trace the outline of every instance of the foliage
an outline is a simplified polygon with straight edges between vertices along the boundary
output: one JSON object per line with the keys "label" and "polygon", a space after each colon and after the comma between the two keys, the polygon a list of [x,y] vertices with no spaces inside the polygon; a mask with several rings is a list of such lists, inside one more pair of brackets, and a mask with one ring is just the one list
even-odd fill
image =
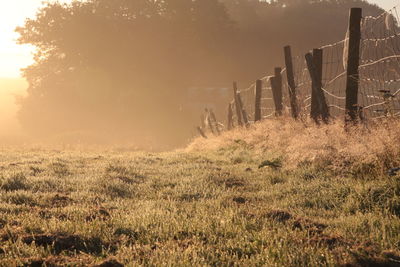
{"label": "foliage", "polygon": [[25,129],[34,134],[41,134],[83,131],[105,132],[112,137],[120,138],[126,136],[142,142],[150,138],[158,143],[178,144],[186,140],[193,121],[198,115],[197,110],[191,114],[194,103],[186,103],[188,87],[216,86],[228,86],[232,80],[247,81],[264,74],[269,69],[282,64],[282,45],[291,44],[299,51],[306,51],[321,44],[342,39],[347,25],[348,7],[359,5],[365,8],[364,15],[380,13],[378,8],[361,1],[274,1],[270,3],[265,1],[171,0],[156,1],[150,0],[92,0],[87,1],[74,1],[70,4],[47,3],[37,12],[37,17],[26,21],[24,26],[17,29],[20,44],[28,44],[36,46],[35,63],[22,71],[29,84],[28,95],[20,100],[19,118]]}

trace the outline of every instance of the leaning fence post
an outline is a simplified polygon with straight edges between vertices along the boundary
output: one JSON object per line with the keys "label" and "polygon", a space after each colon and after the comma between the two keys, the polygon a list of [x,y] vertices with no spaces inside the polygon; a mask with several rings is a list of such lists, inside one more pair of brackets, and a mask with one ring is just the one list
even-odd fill
{"label": "leaning fence post", "polygon": [[323,70],[323,50],[321,49],[314,49],[313,52],[314,63],[316,67],[318,80],[317,81],[317,94],[319,104],[320,102],[320,107],[319,114],[322,118],[323,122],[328,123],[329,117],[330,116],[329,112],[329,108],[326,101],[325,94],[323,90],[322,82]]}
{"label": "leaning fence post", "polygon": [[238,123],[239,126],[243,126],[242,117],[242,110],[241,106],[239,102],[238,95],[237,83],[235,82],[233,82],[234,99],[236,112]]}
{"label": "leaning fence post", "polygon": [[207,137],[201,127],[197,127],[197,129],[199,133],[203,138],[207,139]]}
{"label": "leaning fence post", "polygon": [[240,92],[237,92],[237,97],[241,112],[243,120],[244,123],[246,127],[250,125],[249,124],[246,110],[245,109],[243,106],[243,103],[241,97]]}
{"label": "leaning fence post", "polygon": [[261,80],[257,80],[256,82],[255,93],[255,106],[254,117],[254,121],[256,122],[261,120],[261,104],[262,86],[262,82]]}
{"label": "leaning fence post", "polygon": [[216,118],[215,114],[211,108],[210,110],[210,116],[212,120],[213,124],[214,123],[216,133],[218,134],[216,135],[220,135],[220,132],[218,122]]}
{"label": "leaning fence post", "polygon": [[290,102],[291,108],[291,113],[293,118],[296,119],[298,118],[298,109],[296,91],[295,79],[294,74],[292,57],[291,48],[290,46],[285,46],[284,49],[285,61],[287,78],[289,93]]}
{"label": "leaning fence post", "polygon": [[275,105],[275,110],[276,116],[282,116],[283,106],[282,98],[283,100],[282,89],[282,77],[281,73],[282,69],[280,68],[275,68],[275,73],[274,77],[271,78],[271,84],[273,96],[273,98]]}
{"label": "leaning fence post", "polygon": [[201,122],[201,126],[199,126],[203,129],[207,128],[206,127],[206,119],[204,115],[205,114],[201,114],[200,118]]}
{"label": "leaning fence post", "polygon": [[360,50],[361,34],[361,30],[362,8],[351,8],[349,22],[349,33],[347,63],[347,70],[346,93],[346,110],[345,119],[346,125],[350,120],[354,123],[358,122],[357,121],[358,109],[358,99],[359,77],[359,70]]}
{"label": "leaning fence post", "polygon": [[211,117],[210,111],[207,109],[205,109],[206,115],[207,123],[211,132],[212,132],[212,134],[216,135],[216,133],[214,129]]}
{"label": "leaning fence post", "polygon": [[233,121],[233,114],[232,105],[230,102],[228,106],[228,111],[227,126],[227,130],[232,130],[234,128]]}
{"label": "leaning fence post", "polygon": [[317,116],[321,116],[322,120],[326,123],[328,122],[329,116],[329,109],[326,100],[324,92],[322,88],[323,64],[323,50],[321,49],[313,49],[313,61],[316,73],[316,78],[317,78],[315,86],[316,86],[316,97],[319,104],[316,104],[316,106],[319,110],[317,112]]}

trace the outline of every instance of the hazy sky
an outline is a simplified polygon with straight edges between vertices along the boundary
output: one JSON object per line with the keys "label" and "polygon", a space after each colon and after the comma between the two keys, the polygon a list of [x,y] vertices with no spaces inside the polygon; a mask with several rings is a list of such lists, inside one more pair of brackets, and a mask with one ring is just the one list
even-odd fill
{"label": "hazy sky", "polygon": [[[40,7],[43,0],[0,0],[0,73],[0,77],[20,77],[20,69],[32,63],[32,48],[25,46],[16,45],[15,41],[18,35],[13,30],[18,26],[22,26],[26,17],[34,17],[36,10]],[[400,0],[371,0],[369,1],[377,4],[386,9],[388,9],[396,5],[400,4]],[[58,2],[71,2],[71,0],[62,0]]]}
{"label": "hazy sky", "polygon": [[369,0],[368,2],[374,3],[378,5],[387,10],[391,8],[400,4],[400,0]]}
{"label": "hazy sky", "polygon": [[[28,65],[32,62],[32,47],[17,45],[15,41],[19,35],[14,32],[15,27],[24,25],[25,18],[30,17],[34,17],[38,8],[40,7],[43,0],[8,0],[10,1],[0,0],[0,77],[20,77],[20,69]],[[72,0],[59,1],[62,2],[69,2]]]}

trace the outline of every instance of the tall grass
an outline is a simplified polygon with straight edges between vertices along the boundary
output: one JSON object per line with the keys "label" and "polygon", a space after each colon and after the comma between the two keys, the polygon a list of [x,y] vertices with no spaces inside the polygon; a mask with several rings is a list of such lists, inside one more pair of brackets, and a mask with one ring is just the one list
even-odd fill
{"label": "tall grass", "polygon": [[210,150],[222,153],[231,153],[239,149],[251,151],[251,157],[262,157],[273,154],[282,158],[285,168],[293,169],[307,163],[311,163],[321,167],[327,167],[339,170],[349,170],[353,168],[358,168],[382,174],[391,168],[400,166],[400,122],[396,120],[386,120],[369,124],[369,126],[363,125],[356,126],[346,130],[342,121],[335,121],[327,125],[316,125],[311,122],[300,122],[284,119],[273,119],[254,124],[248,128],[236,128],[235,130],[223,133],[220,137],[198,138],[188,146],[187,151],[199,151]]}

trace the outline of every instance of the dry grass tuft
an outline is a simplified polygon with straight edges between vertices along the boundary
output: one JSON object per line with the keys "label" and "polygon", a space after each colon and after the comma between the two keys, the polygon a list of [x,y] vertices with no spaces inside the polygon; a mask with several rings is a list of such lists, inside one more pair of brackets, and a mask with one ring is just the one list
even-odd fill
{"label": "dry grass tuft", "polygon": [[328,125],[317,126],[311,122],[303,123],[282,118],[264,121],[253,125],[248,129],[238,128],[232,131],[223,133],[220,137],[212,137],[208,139],[198,138],[187,147],[188,152],[210,150],[229,154],[233,154],[240,150],[252,151],[250,157],[263,158],[267,155],[274,155],[282,158],[285,162],[284,167],[288,169],[292,169],[302,165],[310,163],[320,167],[331,167],[335,169],[346,169],[350,172],[383,172],[390,168],[400,166],[400,124],[399,120],[386,120],[367,127],[363,125],[358,127],[354,127],[348,131],[344,131],[344,124],[340,121],[336,121]]}

